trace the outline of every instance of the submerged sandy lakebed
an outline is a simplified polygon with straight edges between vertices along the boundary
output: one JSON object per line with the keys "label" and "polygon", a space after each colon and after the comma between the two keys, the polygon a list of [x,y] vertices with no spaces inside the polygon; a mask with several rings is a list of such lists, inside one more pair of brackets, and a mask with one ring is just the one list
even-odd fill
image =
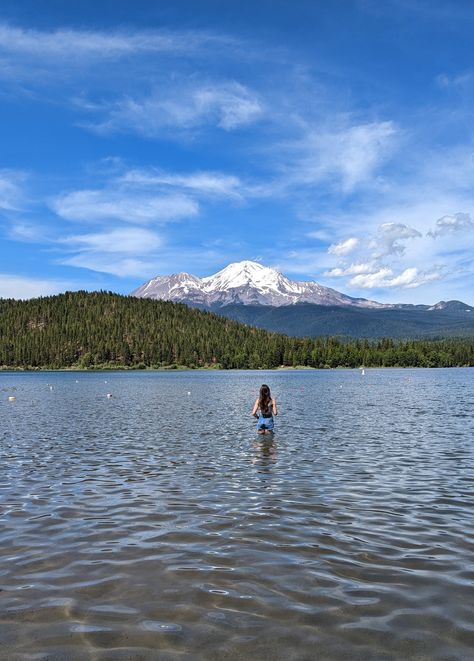
{"label": "submerged sandy lakebed", "polygon": [[[474,648],[472,592],[472,544],[474,536],[472,369],[410,370],[336,370],[219,372],[1,373],[0,498],[2,524],[0,532],[0,642],[2,658],[95,659],[382,659],[462,659],[471,657]],[[272,439],[257,437],[249,412],[262,382],[269,384],[281,410]]]}

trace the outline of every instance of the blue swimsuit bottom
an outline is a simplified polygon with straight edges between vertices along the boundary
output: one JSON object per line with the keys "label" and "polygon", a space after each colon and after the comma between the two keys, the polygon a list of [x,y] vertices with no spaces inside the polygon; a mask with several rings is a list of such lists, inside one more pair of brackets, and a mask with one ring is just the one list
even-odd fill
{"label": "blue swimsuit bottom", "polygon": [[257,421],[257,431],[260,430],[266,430],[273,431],[274,429],[274,421],[273,417],[267,417],[259,416],[258,420]]}

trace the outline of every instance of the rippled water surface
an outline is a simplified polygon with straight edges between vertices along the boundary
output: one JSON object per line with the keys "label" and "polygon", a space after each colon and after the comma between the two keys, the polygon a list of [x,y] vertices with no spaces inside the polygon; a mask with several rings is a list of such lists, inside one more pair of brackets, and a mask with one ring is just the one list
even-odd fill
{"label": "rippled water surface", "polygon": [[[0,374],[0,659],[258,659],[417,660],[474,658],[474,472],[473,371],[470,369],[345,371]],[[261,382],[268,382],[281,407],[274,438],[257,436],[249,412]]]}

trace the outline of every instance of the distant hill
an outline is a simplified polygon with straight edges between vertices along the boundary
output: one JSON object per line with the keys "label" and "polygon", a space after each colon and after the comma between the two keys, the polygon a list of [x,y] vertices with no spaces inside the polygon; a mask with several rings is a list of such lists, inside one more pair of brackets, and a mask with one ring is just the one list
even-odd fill
{"label": "distant hill", "polygon": [[0,299],[0,368],[100,368],[127,367],[132,368],[189,366],[252,369],[286,366],[330,367],[387,366],[413,366],[446,367],[460,365],[474,365],[474,339],[413,342],[395,342],[389,339],[373,342],[358,340],[345,342],[332,338],[307,339],[291,337],[254,328],[212,313],[169,302],[142,299],[103,292],[68,292],[60,295],[22,301]]}
{"label": "distant hill", "polygon": [[272,331],[280,332],[293,336],[333,336],[357,338],[421,338],[474,337],[474,310],[462,303],[454,301],[445,307],[427,308],[423,306],[404,307],[387,309],[372,309],[352,307],[311,305],[302,303],[290,306],[229,305],[215,309],[218,313],[232,319]]}

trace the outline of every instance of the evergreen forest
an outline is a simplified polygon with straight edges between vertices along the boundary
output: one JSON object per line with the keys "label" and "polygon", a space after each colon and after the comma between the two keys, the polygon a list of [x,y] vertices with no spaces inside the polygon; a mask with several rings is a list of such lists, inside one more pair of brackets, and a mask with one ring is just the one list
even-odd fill
{"label": "evergreen forest", "polygon": [[306,367],[323,368],[372,366],[426,367],[474,366],[474,337],[431,340],[355,339],[346,340],[332,337],[308,338],[291,337],[248,326],[212,313],[190,308],[183,304],[130,297],[107,292],[83,292],[79,291],[23,301],[0,298],[0,368],[5,369],[27,369],[172,368],[180,367],[201,368],[250,369],[286,367]]}

